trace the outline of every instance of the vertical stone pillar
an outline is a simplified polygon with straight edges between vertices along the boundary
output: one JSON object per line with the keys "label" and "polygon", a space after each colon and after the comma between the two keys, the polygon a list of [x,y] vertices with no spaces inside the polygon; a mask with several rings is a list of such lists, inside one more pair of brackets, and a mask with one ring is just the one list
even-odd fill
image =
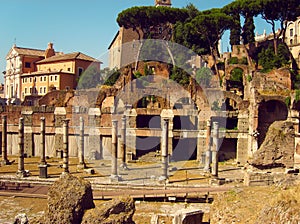
{"label": "vertical stone pillar", "polygon": [[86,166],[85,167],[84,156],[84,121],[83,117],[80,117],[79,134],[79,148],[78,146],[79,153],[78,151],[79,163],[78,168],[80,168],[84,169]]}
{"label": "vertical stone pillar", "polygon": [[34,142],[33,127],[33,111],[31,110],[26,109],[26,111],[22,111],[22,116],[24,119],[24,152],[26,155],[27,156],[35,156]]}
{"label": "vertical stone pillar", "polygon": [[103,152],[100,129],[101,119],[101,113],[100,108],[89,108],[88,115],[88,146],[85,151],[85,155],[88,155],[89,159],[95,160],[98,159],[102,159],[103,157]]}
{"label": "vertical stone pillar", "polygon": [[2,159],[1,164],[4,165],[8,165],[9,163],[9,161],[7,157],[7,116],[5,115],[3,116],[2,117]]}
{"label": "vertical stone pillar", "polygon": [[122,118],[121,135],[120,147],[121,155],[121,165],[120,167],[124,169],[129,169],[127,168],[126,159],[126,118],[125,114]]}
{"label": "vertical stone pillar", "polygon": [[[127,133],[126,140],[126,151],[127,155],[126,157],[127,161],[133,159],[133,158],[136,154],[136,133],[135,131],[136,127],[136,123],[137,113],[135,109],[131,109],[132,106],[127,104],[126,107],[125,116],[126,114],[126,128],[127,126],[126,135]],[[131,156],[128,156],[129,155]]]}
{"label": "vertical stone pillar", "polygon": [[169,119],[163,119],[162,133],[161,140],[161,147],[162,165],[162,175],[160,178],[160,180],[164,180],[168,179],[168,150],[169,132]]}
{"label": "vertical stone pillar", "polygon": [[41,120],[41,128],[40,132],[41,130],[40,136],[41,134],[41,145],[40,143],[41,149],[41,153],[40,164],[45,165],[46,163],[45,147],[45,117],[43,117],[39,120]]}
{"label": "vertical stone pillar", "polygon": [[219,141],[219,126],[218,122],[214,122],[213,125],[213,130],[212,135],[213,139],[212,152],[212,172],[211,172],[214,177],[218,177],[218,159]]}
{"label": "vertical stone pillar", "polygon": [[111,173],[111,178],[110,176],[111,181],[117,181],[119,180],[117,166],[117,148],[118,148],[117,144],[118,138],[117,136],[118,122],[117,120],[112,120],[112,145],[111,149],[112,149]]}
{"label": "vertical stone pillar", "polygon": [[19,154],[18,163],[18,167],[17,176],[20,177],[25,177],[26,175],[26,173],[24,167],[24,119],[22,117],[19,119],[18,136],[18,146]]}
{"label": "vertical stone pillar", "polygon": [[209,172],[210,172],[211,156],[211,120],[209,120],[207,121],[206,134],[206,145],[205,160],[205,164],[204,171]]}
{"label": "vertical stone pillar", "polygon": [[[162,129],[165,124],[165,120],[168,120],[168,127],[167,125],[168,131],[168,135],[167,151],[167,157],[173,153],[173,143],[172,145],[173,139],[173,123],[174,115],[173,110],[169,109],[163,109],[160,115],[161,117],[161,123]],[[163,144],[162,142],[161,144]]]}
{"label": "vertical stone pillar", "polygon": [[55,157],[60,156],[58,157],[63,158],[63,120],[66,119],[66,109],[63,107],[56,107],[54,112],[55,120],[55,147],[54,145],[56,152]]}
{"label": "vertical stone pillar", "polygon": [[39,168],[39,177],[42,178],[47,178],[47,166],[46,157],[45,152],[46,154],[45,141],[45,117],[43,117],[39,120],[41,120],[41,130],[40,137],[41,135],[40,152],[41,153]]}
{"label": "vertical stone pillar", "polygon": [[236,158],[239,165],[245,165],[250,155],[248,149],[248,143],[249,139],[247,139],[252,137],[253,136],[249,135],[248,127],[249,129],[249,114],[246,112],[240,112],[238,116],[238,127],[239,133],[238,131],[237,146],[237,156]]}
{"label": "vertical stone pillar", "polygon": [[63,125],[63,172],[62,174],[70,173],[69,172],[69,138],[68,140],[69,134],[69,121],[70,120],[66,119],[62,121],[64,122]]}

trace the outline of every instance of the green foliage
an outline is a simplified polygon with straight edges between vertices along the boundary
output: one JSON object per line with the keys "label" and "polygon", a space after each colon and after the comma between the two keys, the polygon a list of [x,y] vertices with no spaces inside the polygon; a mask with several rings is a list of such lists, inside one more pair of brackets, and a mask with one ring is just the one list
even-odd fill
{"label": "green foliage", "polygon": [[231,73],[230,80],[233,81],[243,82],[243,70],[240,68],[234,68]]}
{"label": "green foliage", "polygon": [[150,27],[156,26],[160,24],[165,24],[169,23],[174,24],[178,21],[185,21],[188,16],[187,10],[183,9],[174,8],[168,7],[140,6],[129,8],[118,14],[117,21],[120,27],[131,28],[136,31],[139,35],[140,40],[140,36],[139,29],[141,29],[146,35],[149,31]]}
{"label": "green foliage", "polygon": [[115,70],[111,70],[108,75],[104,83],[104,85],[113,86],[119,78],[121,74],[119,70],[113,69]]}
{"label": "green foliage", "polygon": [[289,96],[285,98],[285,103],[287,107],[290,107],[291,103],[291,97]]}
{"label": "green foliage", "polygon": [[221,109],[220,105],[219,107],[219,102],[218,101],[214,101],[212,104],[211,109],[213,111],[220,111]]}
{"label": "green foliage", "polygon": [[137,79],[141,77],[142,75],[140,71],[136,71],[132,74],[135,76],[133,77]]}
{"label": "green foliage", "polygon": [[95,88],[98,84],[101,84],[101,76],[100,71],[98,67],[94,65],[92,65],[88,67],[79,78],[78,84],[78,88],[81,89]]}
{"label": "green foliage", "polygon": [[299,102],[300,98],[300,90],[296,90],[295,93],[295,101],[296,103]]}
{"label": "green foliage", "polygon": [[253,17],[249,16],[245,18],[245,23],[244,23],[242,35],[243,43],[244,44],[254,43],[255,41],[255,36],[254,32],[255,28],[254,21]]}
{"label": "green foliage", "polygon": [[149,68],[147,64],[145,64],[144,67],[144,72],[145,76],[152,75],[153,75],[153,71]]}
{"label": "green foliage", "polygon": [[171,71],[170,78],[172,80],[176,82],[181,85],[185,86],[189,85],[190,79],[190,75],[184,70],[180,68],[175,66]]}
{"label": "green foliage", "polygon": [[273,69],[282,67],[288,65],[289,59],[289,50],[282,44],[281,43],[278,47],[278,53],[276,56],[273,49],[273,46],[271,45],[266,49],[263,48],[259,54],[258,55],[258,62],[263,68],[262,72],[268,72]]}
{"label": "green foliage", "polygon": [[236,57],[231,57],[230,59],[229,57],[228,64],[238,64],[238,58]]}
{"label": "green foliage", "polygon": [[248,61],[246,57],[241,57],[243,58],[239,60],[239,64],[248,65]]}
{"label": "green foliage", "polygon": [[248,65],[248,62],[246,57],[244,57],[240,59],[239,59],[236,57],[232,57],[228,60],[228,64],[239,64]]}
{"label": "green foliage", "polygon": [[212,77],[212,73],[211,69],[210,69],[206,67],[203,67],[198,70],[197,69],[196,76],[196,81],[200,84],[207,87],[208,85],[209,87]]}
{"label": "green foliage", "polygon": [[174,34],[173,38],[176,43],[181,44],[197,53],[201,55],[211,53],[209,54],[217,53],[217,48],[218,42],[222,36],[225,31],[229,29],[232,22],[232,17],[224,13],[219,9],[212,9],[200,13],[194,18],[190,20],[176,23],[174,30]]}
{"label": "green foliage", "polygon": [[248,82],[251,82],[252,80],[252,76],[248,74],[246,78]]}

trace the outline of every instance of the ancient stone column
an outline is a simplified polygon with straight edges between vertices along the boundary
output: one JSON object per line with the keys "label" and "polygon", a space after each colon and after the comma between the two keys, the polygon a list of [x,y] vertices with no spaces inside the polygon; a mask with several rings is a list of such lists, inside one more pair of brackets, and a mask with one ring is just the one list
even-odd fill
{"label": "ancient stone column", "polygon": [[121,135],[121,143],[120,147],[121,155],[121,165],[120,167],[124,169],[127,169],[126,160],[126,118],[125,114],[122,118]]}
{"label": "ancient stone column", "polygon": [[45,117],[43,117],[39,120],[41,120],[41,131],[40,129],[41,133],[40,132],[41,136],[41,145],[40,143],[41,149],[41,154],[40,163],[41,165],[45,165],[46,163],[45,147]]}
{"label": "ancient stone column", "polygon": [[45,152],[46,154],[45,141],[45,117],[43,117],[39,120],[41,120],[41,139],[40,148],[41,154],[40,163],[38,167],[39,167],[39,177],[42,178],[46,178],[48,177],[47,172],[47,166],[46,157]]}
{"label": "ancient stone column", "polygon": [[62,175],[63,174],[69,173],[69,143],[68,139],[69,135],[69,121],[70,120],[66,119],[64,120],[63,121],[63,171]]}
{"label": "ancient stone column", "polygon": [[117,177],[117,134],[118,122],[117,120],[113,120],[112,123],[112,155],[111,173],[111,177]]}
{"label": "ancient stone column", "polygon": [[2,117],[2,159],[1,164],[4,165],[8,165],[9,163],[9,161],[7,157],[7,116],[5,115],[3,116]]}
{"label": "ancient stone column", "polygon": [[209,120],[207,121],[206,136],[206,147],[205,160],[205,164],[204,171],[208,172],[210,171],[211,157],[211,146],[210,142],[211,136],[211,121]]}
{"label": "ancient stone column", "polygon": [[160,178],[160,180],[164,180],[168,179],[168,151],[169,127],[169,119],[163,119],[162,133],[161,140],[161,147],[162,165],[162,175]]}
{"label": "ancient stone column", "polygon": [[219,141],[219,126],[218,122],[214,122],[213,125],[213,130],[212,135],[213,139],[212,152],[212,169],[211,174],[216,177],[218,177],[218,159]]}
{"label": "ancient stone column", "polygon": [[20,177],[25,177],[26,175],[26,173],[24,167],[24,120],[21,116],[21,118],[19,118],[18,138],[19,157],[18,160],[18,167],[17,176]]}
{"label": "ancient stone column", "polygon": [[79,128],[80,132],[79,141],[80,143],[78,155],[79,159],[79,163],[78,167],[81,168],[85,168],[84,155],[84,121],[83,117],[80,117],[80,126]]}

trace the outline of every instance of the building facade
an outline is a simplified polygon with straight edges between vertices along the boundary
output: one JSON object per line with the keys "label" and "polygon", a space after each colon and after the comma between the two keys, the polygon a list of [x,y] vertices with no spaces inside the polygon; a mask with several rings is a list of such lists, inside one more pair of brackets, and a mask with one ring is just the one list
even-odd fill
{"label": "building facade", "polygon": [[286,36],[285,41],[289,48],[294,58],[298,65],[299,68],[300,66],[300,17],[298,17],[296,21],[292,21],[288,22],[287,28],[286,31]]}
{"label": "building facade", "polygon": [[36,71],[36,67],[35,62],[36,62],[45,58],[45,51],[43,50],[34,49],[17,47],[16,45],[13,45],[6,57],[6,71],[4,75],[4,98],[8,99],[8,103],[17,103],[21,96],[21,74],[28,73]]}
{"label": "building facade", "polygon": [[8,104],[13,103],[18,104],[25,99],[26,96],[43,96],[53,90],[62,90],[75,89],[81,74],[92,64],[100,70],[100,66],[101,62],[80,52],[76,52],[67,54],[60,53],[56,53],[51,42],[48,44],[47,50],[41,50],[17,47],[14,45],[7,56],[7,65],[6,72],[4,76],[5,82],[5,91],[4,97],[8,100]]}

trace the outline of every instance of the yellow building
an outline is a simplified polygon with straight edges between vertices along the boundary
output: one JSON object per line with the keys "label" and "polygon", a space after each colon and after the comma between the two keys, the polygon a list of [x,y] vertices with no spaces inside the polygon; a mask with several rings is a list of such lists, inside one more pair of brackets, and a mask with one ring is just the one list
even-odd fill
{"label": "yellow building", "polygon": [[[53,90],[62,90],[75,89],[80,76],[91,64],[97,67],[100,71],[100,66],[101,62],[95,59],[80,52],[73,52],[75,53],[63,54],[57,54],[53,56],[48,57],[35,63],[36,65],[36,72],[23,73],[21,76],[21,100],[23,101],[26,96],[43,96],[49,92]],[[53,49],[52,45],[48,45],[48,50]]]}

